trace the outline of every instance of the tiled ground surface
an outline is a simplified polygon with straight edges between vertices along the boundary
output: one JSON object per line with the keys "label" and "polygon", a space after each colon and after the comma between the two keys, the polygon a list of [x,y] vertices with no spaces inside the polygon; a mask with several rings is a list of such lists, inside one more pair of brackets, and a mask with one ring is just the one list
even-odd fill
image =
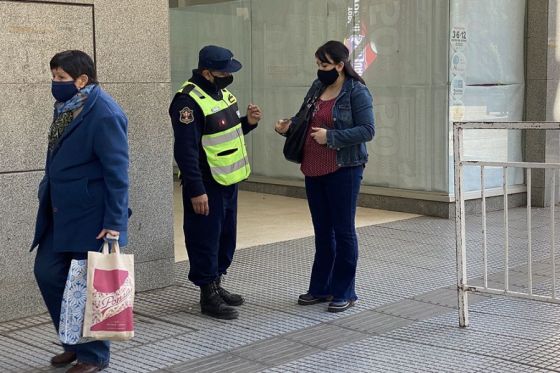
{"label": "tiled ground surface", "polygon": [[[455,234],[453,221],[424,217],[360,228],[360,260],[356,286],[360,299],[355,307],[341,314],[326,313],[324,304],[304,307],[296,305],[297,295],[305,291],[313,255],[312,237],[260,246],[240,251],[225,282],[227,288],[245,295],[247,303],[239,308],[240,319],[232,321],[221,321],[200,316],[197,289],[186,281],[187,263],[177,265],[177,285],[168,288],[138,294],[136,304],[136,337],[130,342],[113,344],[111,365],[107,372],[454,372],[537,372],[560,371],[560,306],[511,298],[470,295],[470,326],[465,329],[458,328],[455,290]],[[65,371],[49,368],[47,359],[60,349],[48,317],[38,316],[0,324],[0,372]],[[533,288],[536,293],[549,294],[552,288],[550,258],[549,219],[546,210],[533,210]],[[510,284],[517,289],[527,289],[527,241],[526,214],[524,209],[513,209],[510,218]],[[491,274],[488,281],[497,287],[503,285],[503,214],[493,213],[488,216],[488,261]],[[481,236],[479,218],[471,216],[468,220],[468,267],[471,278],[482,275]]]}

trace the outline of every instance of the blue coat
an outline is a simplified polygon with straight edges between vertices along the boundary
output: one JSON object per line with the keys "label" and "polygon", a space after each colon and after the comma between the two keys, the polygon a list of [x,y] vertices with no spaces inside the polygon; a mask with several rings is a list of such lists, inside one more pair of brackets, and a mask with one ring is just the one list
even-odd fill
{"label": "blue coat", "polygon": [[41,240],[49,229],[53,229],[53,246],[56,252],[84,252],[99,249],[103,241],[95,239],[103,228],[120,232],[120,243],[123,247],[127,242],[127,230],[129,213],[128,204],[128,166],[129,162],[127,132],[128,121],[126,115],[114,100],[97,85],[91,92],[80,113],[68,126],[63,133],[56,148],[52,154],[48,151],[45,169],[45,174],[38,188],[39,206],[34,237],[31,250],[41,244]]}

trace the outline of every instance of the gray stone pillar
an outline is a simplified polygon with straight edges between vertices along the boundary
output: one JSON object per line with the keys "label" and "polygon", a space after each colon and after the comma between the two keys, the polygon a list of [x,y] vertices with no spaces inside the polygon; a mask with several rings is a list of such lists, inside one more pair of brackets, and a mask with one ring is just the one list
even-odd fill
{"label": "gray stone pillar", "polygon": [[[556,49],[557,16],[558,0],[528,0],[527,9],[528,9],[526,43],[527,47],[526,66],[527,77],[526,86],[526,94],[525,121],[556,121],[560,120],[558,100],[558,53]],[[527,161],[536,162],[560,162],[560,133],[556,131],[525,131],[525,157]],[[533,170],[532,189],[532,205],[544,207],[549,205],[551,196],[551,179],[554,171],[548,170]],[[557,187],[556,196],[557,201],[559,196]]]}
{"label": "gray stone pillar", "polygon": [[549,0],[548,21],[548,42],[547,65],[547,104],[546,119],[549,121],[560,121],[560,51],[557,44],[560,33],[560,0]]}
{"label": "gray stone pillar", "polygon": [[24,1],[0,1],[0,44],[2,48],[0,61],[0,179],[0,321],[21,317],[45,310],[33,276],[34,253],[29,253],[37,204],[37,185],[43,174],[48,130],[52,115],[49,60],[55,53],[65,49],[81,49],[95,58],[102,87],[115,97],[129,117],[130,167],[130,202],[133,213],[129,228],[129,251],[136,253],[137,289],[142,290],[169,285],[173,282],[174,254],[173,248],[171,130],[166,112],[170,97],[170,69],[167,1],[145,1],[139,2],[100,0],[30,2]]}

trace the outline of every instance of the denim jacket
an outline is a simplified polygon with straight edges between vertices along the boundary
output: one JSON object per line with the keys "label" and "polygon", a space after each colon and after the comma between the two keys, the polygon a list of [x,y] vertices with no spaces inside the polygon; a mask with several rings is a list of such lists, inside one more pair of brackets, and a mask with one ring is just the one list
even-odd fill
{"label": "denim jacket", "polygon": [[[337,162],[338,166],[343,167],[362,165],[366,163],[368,159],[367,147],[365,143],[373,139],[375,132],[375,125],[373,107],[373,99],[367,87],[363,83],[350,78],[345,80],[342,88],[335,102],[332,115],[335,129],[327,130],[327,147],[337,150]],[[304,106],[321,84],[320,80],[315,80],[308,92],[304,100]]]}

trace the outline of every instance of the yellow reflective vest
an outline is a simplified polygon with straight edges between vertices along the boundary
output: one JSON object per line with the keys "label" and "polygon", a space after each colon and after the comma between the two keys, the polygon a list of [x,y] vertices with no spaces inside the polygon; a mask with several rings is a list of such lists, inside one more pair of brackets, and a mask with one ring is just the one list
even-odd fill
{"label": "yellow reflective vest", "polygon": [[222,100],[215,100],[194,83],[187,81],[178,91],[190,96],[200,107],[205,117],[205,123],[202,138],[202,145],[214,180],[221,185],[232,185],[248,178],[251,171],[236,99],[234,95],[226,89],[222,89]]}

